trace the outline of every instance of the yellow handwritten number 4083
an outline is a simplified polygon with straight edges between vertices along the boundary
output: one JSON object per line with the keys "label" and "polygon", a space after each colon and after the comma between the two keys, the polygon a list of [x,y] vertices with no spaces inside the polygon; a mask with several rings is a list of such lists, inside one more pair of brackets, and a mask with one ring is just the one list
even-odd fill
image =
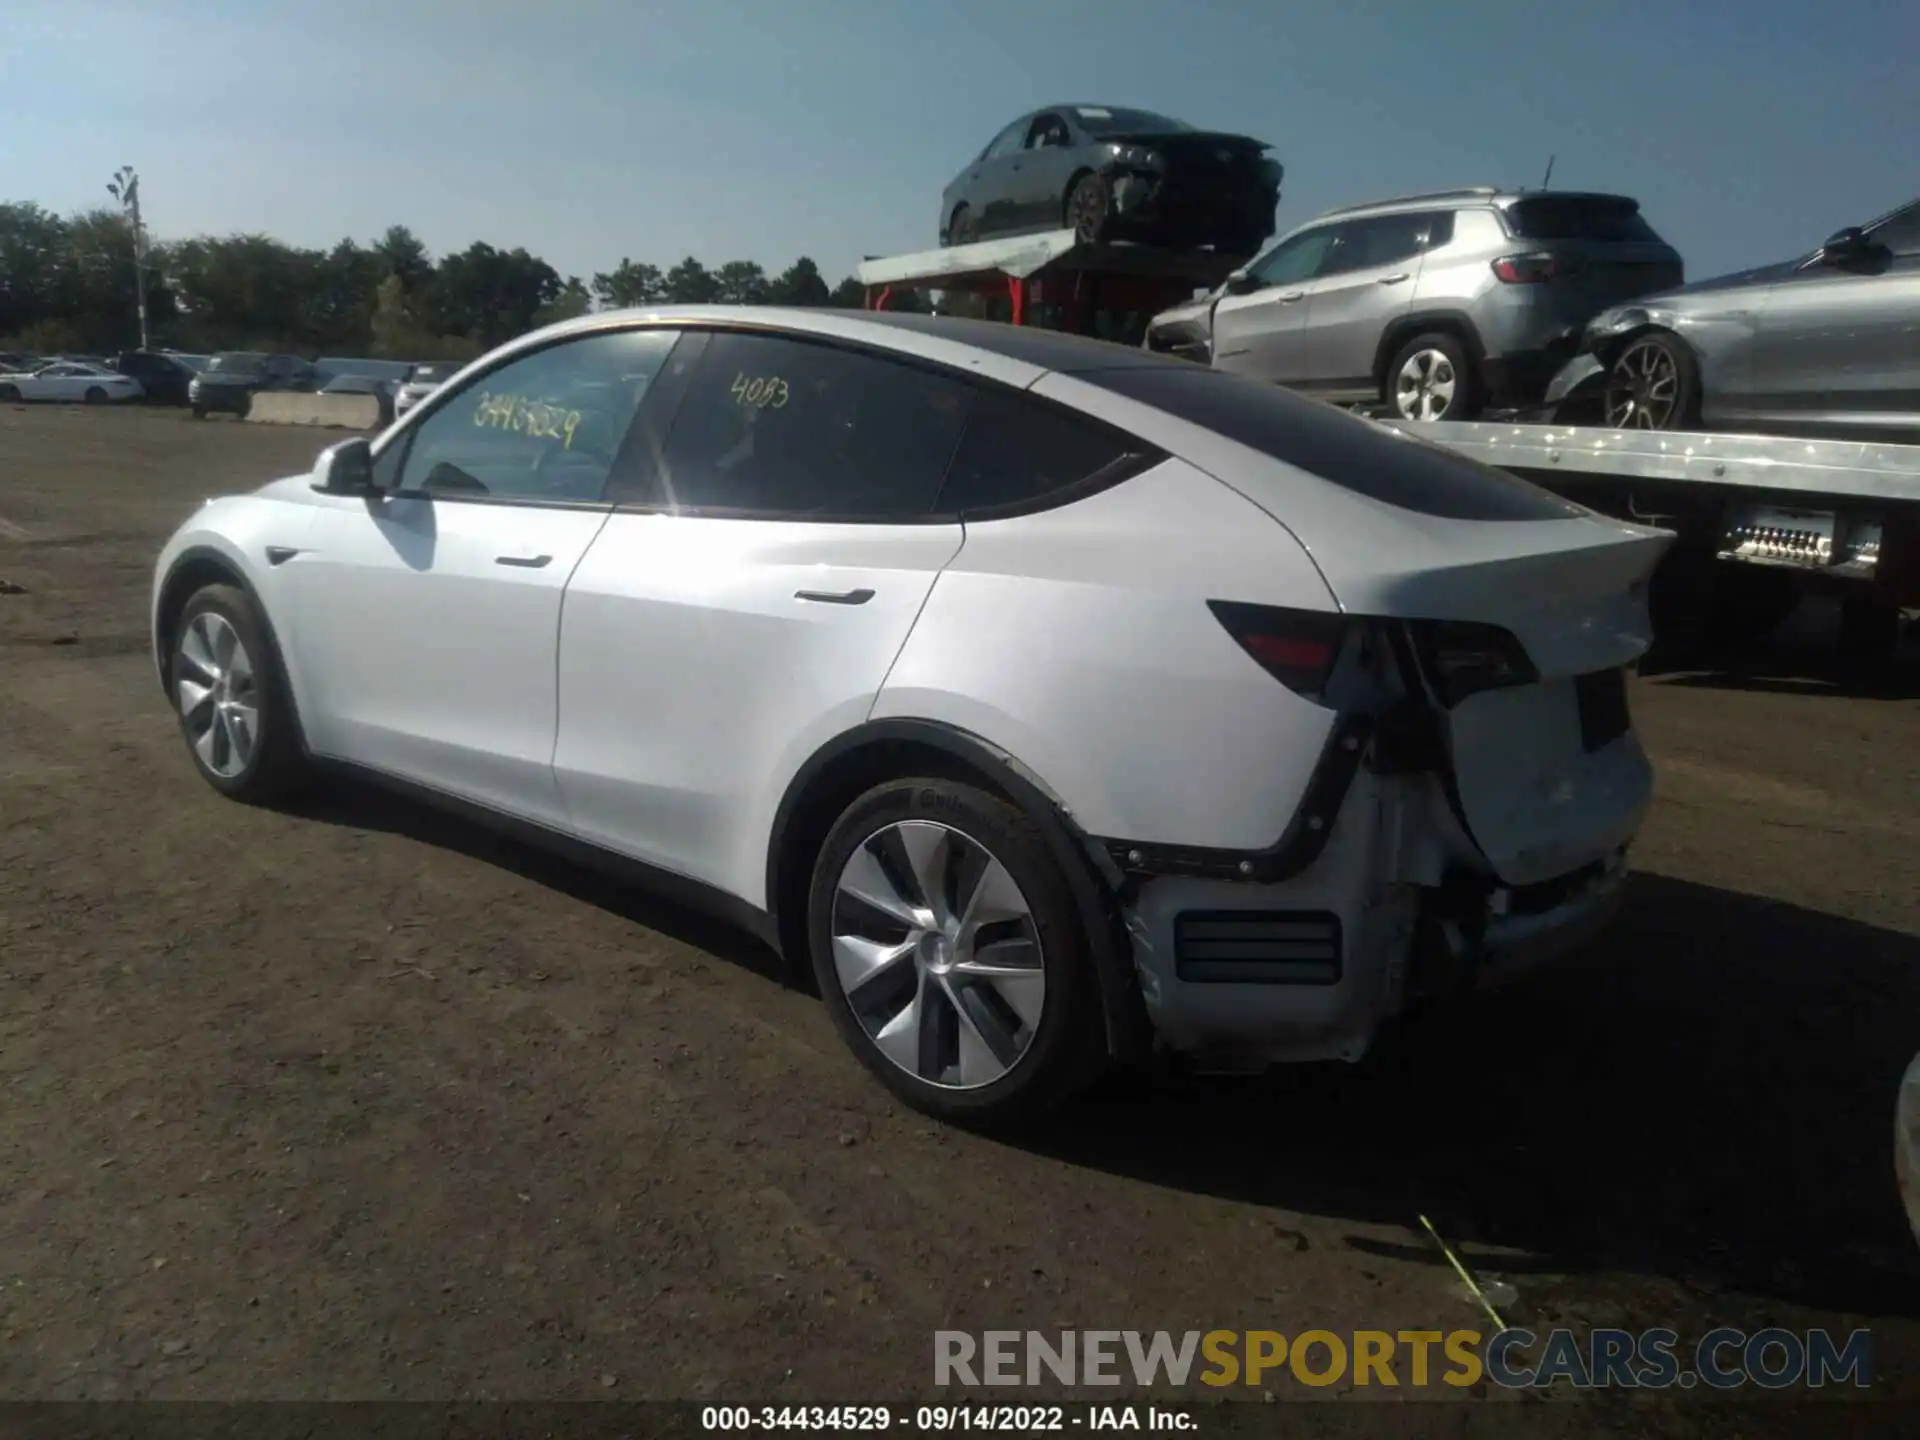
{"label": "yellow handwritten number 4083", "polygon": [[743,372],[739,372],[729,391],[736,404],[760,409],[785,407],[789,398],[788,382],[777,376],[749,377]]}

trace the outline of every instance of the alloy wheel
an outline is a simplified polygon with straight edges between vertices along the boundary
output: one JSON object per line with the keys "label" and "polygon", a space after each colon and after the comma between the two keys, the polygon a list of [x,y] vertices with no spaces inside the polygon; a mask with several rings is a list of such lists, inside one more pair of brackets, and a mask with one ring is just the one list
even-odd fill
{"label": "alloy wheel", "polygon": [[1680,379],[1677,363],[1665,344],[1643,339],[1624,351],[1609,373],[1604,402],[1605,422],[1614,428],[1665,429],[1672,421],[1680,398]]}
{"label": "alloy wheel", "polygon": [[1453,406],[1458,387],[1458,378],[1452,359],[1439,349],[1421,349],[1406,358],[1395,378],[1395,406],[1401,418],[1409,420],[1432,421],[1443,419]]}
{"label": "alloy wheel", "polygon": [[1070,220],[1078,238],[1089,243],[1098,237],[1106,219],[1107,199],[1104,189],[1100,184],[1084,182],[1076,186],[1071,197]]}
{"label": "alloy wheel", "polygon": [[851,1011],[874,1046],[896,1066],[930,1085],[959,1090],[977,1090],[1006,1076],[1027,1052],[1038,1030],[1047,994],[1041,947],[1030,904],[1006,867],[981,843],[951,826],[925,819],[891,823],[866,838],[849,856],[836,883],[831,930],[834,971]]}
{"label": "alloy wheel", "polygon": [[174,672],[176,702],[189,739],[202,764],[216,776],[229,780],[244,772],[258,748],[260,738],[259,691],[252,660],[229,619],[214,611],[201,611],[187,625],[177,648]]}

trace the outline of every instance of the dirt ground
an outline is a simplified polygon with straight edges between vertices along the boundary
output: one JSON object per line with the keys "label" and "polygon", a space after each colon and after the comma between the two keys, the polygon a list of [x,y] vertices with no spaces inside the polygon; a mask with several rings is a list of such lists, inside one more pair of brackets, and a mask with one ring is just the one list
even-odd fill
{"label": "dirt ground", "polygon": [[[1485,1328],[1417,1223],[1423,1212],[1485,1273],[1512,1283],[1516,1324],[1873,1329],[1879,1393],[1920,1394],[1920,1262],[1892,1185],[1891,1118],[1897,1079],[1920,1042],[1920,689],[1910,668],[1851,682],[1790,640],[1736,670],[1641,678],[1632,697],[1660,777],[1627,914],[1591,958],[1515,991],[1431,1015],[1361,1068],[1112,1088],[1018,1147],[944,1129],[897,1108],[843,1051],[822,1009],[750,941],[453,822],[341,786],[297,816],[224,803],[194,775],[148,659],[145,603],[158,544],[202,497],[305,469],[329,433],[135,413],[0,407],[0,692],[0,1396],[15,1398],[685,1398],[856,1403],[926,1394],[935,1328]],[[1637,1413],[1669,1433],[1700,1419],[1701,1402],[1678,1393],[1575,1401],[1582,1426]]]}

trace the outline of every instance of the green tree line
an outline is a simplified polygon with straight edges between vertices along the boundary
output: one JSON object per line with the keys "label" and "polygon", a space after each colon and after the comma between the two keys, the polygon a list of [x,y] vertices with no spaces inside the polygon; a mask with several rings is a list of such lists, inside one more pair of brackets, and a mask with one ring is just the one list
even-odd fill
{"label": "green tree line", "polygon": [[[717,303],[860,307],[863,288],[851,277],[831,287],[808,256],[771,276],[756,261],[736,260],[710,267],[691,255],[667,269],[629,259],[588,279],[564,275],[522,247],[504,250],[482,241],[435,259],[408,227],[396,225],[368,245],[346,238],[329,249],[306,249],[258,233],[147,243],[146,275],[151,343],[190,352],[241,349],[418,359],[467,359],[534,327],[600,309],[660,303]],[[47,353],[106,353],[138,344],[134,236],[124,213],[107,207],[63,217],[30,202],[0,203],[0,349]]]}

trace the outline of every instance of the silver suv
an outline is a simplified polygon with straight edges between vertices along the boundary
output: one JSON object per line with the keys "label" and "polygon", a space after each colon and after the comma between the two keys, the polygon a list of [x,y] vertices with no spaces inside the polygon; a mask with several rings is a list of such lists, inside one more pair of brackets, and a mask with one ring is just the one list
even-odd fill
{"label": "silver suv", "polygon": [[1156,316],[1148,329],[1147,348],[1181,354],[1342,403],[1381,401],[1403,419],[1469,419],[1483,407],[1537,405],[1558,368],[1576,352],[1586,321],[1610,306],[1683,283],[1682,259],[1645,221],[1631,197],[1567,192],[1505,192],[1485,187],[1410,197],[1331,212],[1291,232],[1212,294]]}

